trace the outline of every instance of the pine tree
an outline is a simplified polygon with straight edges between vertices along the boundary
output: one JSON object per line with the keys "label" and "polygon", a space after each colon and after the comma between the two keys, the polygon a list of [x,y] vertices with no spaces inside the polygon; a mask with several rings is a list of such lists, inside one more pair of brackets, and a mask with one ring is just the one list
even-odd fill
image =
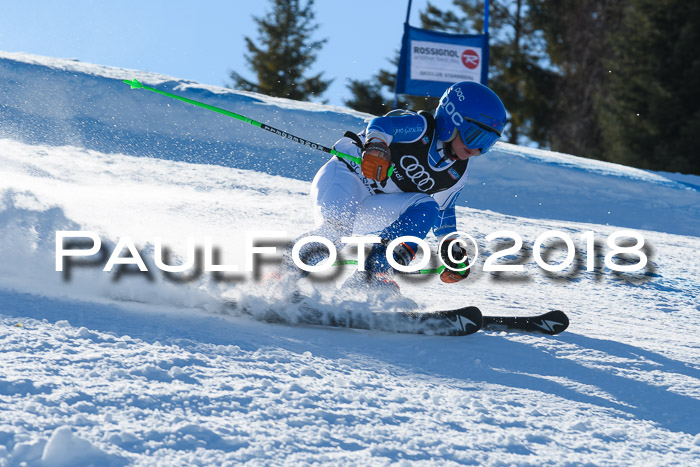
{"label": "pine tree", "polygon": [[309,77],[303,76],[317,58],[316,53],[327,40],[312,40],[311,35],[319,27],[314,23],[313,0],[309,0],[303,8],[298,0],[272,0],[273,9],[262,18],[253,17],[258,27],[259,38],[257,42],[245,36],[248,53],[245,57],[250,69],[255,73],[258,82],[251,82],[235,71],[230,75],[236,88],[260,93],[276,97],[283,97],[296,100],[308,100],[312,97],[319,97],[325,92],[332,80],[322,80],[322,73]]}
{"label": "pine tree", "polygon": [[[519,142],[523,133],[528,139],[545,143],[548,136],[545,129],[550,122],[552,102],[548,97],[554,78],[553,73],[539,65],[544,47],[528,15],[525,0],[492,0],[490,12],[490,44],[489,85],[503,100],[510,114],[506,135],[510,142]],[[483,31],[484,19],[484,0],[453,0],[454,10],[443,11],[430,3],[420,15],[421,27],[431,30],[462,34],[479,34]],[[408,107],[414,109],[434,109],[439,99],[413,96],[399,96],[399,107]],[[393,92],[396,74],[381,69],[366,85],[375,90],[378,82],[387,92]],[[390,105],[389,99],[384,99],[383,109]],[[345,103],[352,106],[353,100]]]}
{"label": "pine tree", "polygon": [[351,92],[353,97],[349,100],[345,100],[345,105],[356,110],[376,115],[380,115],[388,112],[391,108],[382,95],[382,86],[379,82],[355,80],[351,80],[347,86]]}
{"label": "pine tree", "polygon": [[615,54],[608,64],[610,71],[609,98],[600,103],[600,112],[607,160],[649,169],[700,174],[700,53],[697,48],[700,43],[700,3],[677,0],[629,0],[622,26],[614,32],[611,41]]}
{"label": "pine tree", "polygon": [[[357,80],[350,80],[348,87],[354,97],[344,101],[347,106],[359,111],[375,115],[383,115],[394,108],[394,101],[393,92],[395,88],[396,80],[396,72],[381,68],[371,79],[365,81]],[[403,95],[397,98],[396,108],[419,110],[433,110],[437,105],[439,98]],[[397,51],[395,57],[389,61],[393,70],[398,69],[399,51]]]}
{"label": "pine tree", "polygon": [[[491,0],[490,5],[489,32],[490,40],[489,87],[495,91],[503,101],[509,113],[509,123],[505,132],[508,142],[519,144],[523,138],[540,143],[547,143],[548,135],[545,129],[551,122],[551,112],[552,102],[549,96],[555,77],[553,72],[540,64],[545,54],[545,46],[531,16],[527,0]],[[444,12],[430,4],[421,17],[424,27],[448,32],[478,34],[484,29],[484,0],[452,0],[458,14],[450,11]]]}
{"label": "pine tree", "polygon": [[547,55],[557,74],[548,93],[554,106],[550,108],[553,118],[546,127],[548,145],[551,149],[580,156],[601,159],[606,156],[598,110],[598,105],[606,99],[608,83],[608,62],[612,55],[609,34],[619,28],[621,13],[626,0],[561,0],[554,2],[547,0],[530,0],[531,15],[546,40]]}

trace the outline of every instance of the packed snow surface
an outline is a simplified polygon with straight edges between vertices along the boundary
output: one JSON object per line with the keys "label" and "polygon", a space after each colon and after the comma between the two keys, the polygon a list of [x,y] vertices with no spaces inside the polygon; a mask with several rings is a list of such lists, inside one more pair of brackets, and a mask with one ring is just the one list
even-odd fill
{"label": "packed snow surface", "polygon": [[[443,285],[435,277],[399,278],[403,294],[429,311],[476,304],[485,314],[524,315],[562,308],[572,320],[569,329],[556,337],[485,331],[463,338],[264,323],[239,314],[240,309],[275,310],[294,321],[297,311],[286,290],[251,274],[188,271],[169,277],[154,265],[156,238],[170,251],[173,265],[188,258],[190,237],[200,249],[208,237],[217,248],[220,264],[244,266],[247,235],[284,230],[290,240],[312,228],[309,181],[328,156],[235,120],[122,84],[127,78],[242,114],[330,147],[346,130],[359,131],[369,116],[345,109],[269,98],[146,73],[29,55],[0,53],[0,290],[0,465],[255,464],[518,464],[697,465],[700,461],[700,201],[698,177],[658,173],[501,143],[470,165],[470,182],[458,205],[459,228],[475,237],[482,251],[467,282]],[[620,230],[636,230],[644,239],[648,265],[640,271],[617,273],[605,265],[608,236]],[[575,262],[562,272],[547,272],[532,259],[535,238],[552,229],[569,235],[577,248]],[[103,254],[78,259],[63,272],[56,272],[56,231],[92,231],[103,241]],[[484,259],[514,243],[507,236],[487,242],[486,236],[497,231],[514,231],[525,241],[521,250],[496,261],[523,264],[523,272],[485,272]],[[125,238],[132,239],[150,272],[141,274],[135,266],[102,271],[112,250]],[[320,310],[333,308],[333,295],[351,269],[339,270],[331,279],[301,281],[305,292],[317,299]],[[550,241],[545,249],[548,263],[564,262],[567,247]],[[620,255],[619,264],[637,263],[636,255]],[[589,251],[584,233],[593,232],[596,247]],[[275,269],[271,258],[260,266],[264,273]],[[357,299],[356,308],[383,306]],[[594,268],[587,271],[590,252]]]}

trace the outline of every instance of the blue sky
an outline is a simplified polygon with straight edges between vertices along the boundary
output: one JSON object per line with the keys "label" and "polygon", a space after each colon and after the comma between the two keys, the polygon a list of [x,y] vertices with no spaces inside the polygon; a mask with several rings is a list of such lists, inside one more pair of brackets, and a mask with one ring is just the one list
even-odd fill
{"label": "blue sky", "polygon": [[[0,16],[0,50],[74,59],[98,64],[151,71],[214,85],[223,85],[229,82],[229,72],[234,69],[250,77],[244,57],[244,37],[258,38],[252,16],[263,16],[271,8],[268,0],[244,1],[203,0],[199,2],[174,0],[130,1],[65,0],[59,1],[37,0],[4,2],[3,12]],[[367,79],[380,69],[389,67],[388,59],[399,49],[408,0],[315,0],[316,21],[321,26],[314,37],[328,39],[311,72],[325,71],[325,78],[336,78],[324,97],[331,103],[340,106],[349,95],[345,85],[347,79]],[[413,0],[410,24],[419,25],[418,14],[427,4],[429,0]],[[451,7],[451,0],[431,0],[437,7],[446,8]]]}

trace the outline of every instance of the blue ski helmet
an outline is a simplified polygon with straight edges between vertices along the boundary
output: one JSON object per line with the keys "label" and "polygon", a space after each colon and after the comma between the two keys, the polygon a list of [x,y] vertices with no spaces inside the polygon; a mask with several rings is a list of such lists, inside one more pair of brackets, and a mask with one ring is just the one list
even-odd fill
{"label": "blue ski helmet", "polygon": [[465,145],[470,149],[481,149],[482,154],[488,151],[501,136],[506,122],[506,110],[500,98],[487,87],[479,83],[471,81],[462,81],[454,84],[447,89],[442,96],[436,110],[437,138],[442,141],[447,142],[453,141],[459,131]]}

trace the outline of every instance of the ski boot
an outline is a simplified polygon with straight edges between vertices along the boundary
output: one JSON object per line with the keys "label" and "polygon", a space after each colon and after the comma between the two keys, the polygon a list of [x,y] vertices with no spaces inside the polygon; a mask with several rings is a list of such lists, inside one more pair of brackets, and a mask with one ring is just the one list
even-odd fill
{"label": "ski boot", "polygon": [[[342,289],[357,289],[365,291],[369,294],[383,296],[401,296],[400,288],[394,279],[394,270],[389,264],[386,257],[386,250],[387,240],[384,240],[380,243],[374,244],[365,262],[365,271],[357,271],[344,282]],[[395,261],[403,266],[408,265],[414,256],[409,247],[404,244],[400,244],[393,251]]]}
{"label": "ski boot", "polygon": [[[299,287],[299,281],[309,276],[310,273],[301,269],[293,262],[292,255],[292,246],[288,246],[284,251],[281,264],[272,272],[264,276],[264,285],[266,288],[279,290],[293,303],[301,302],[302,296]],[[299,257],[303,263],[312,266],[321,262],[328,257],[328,253],[325,247],[312,244],[306,244],[299,253]]]}

